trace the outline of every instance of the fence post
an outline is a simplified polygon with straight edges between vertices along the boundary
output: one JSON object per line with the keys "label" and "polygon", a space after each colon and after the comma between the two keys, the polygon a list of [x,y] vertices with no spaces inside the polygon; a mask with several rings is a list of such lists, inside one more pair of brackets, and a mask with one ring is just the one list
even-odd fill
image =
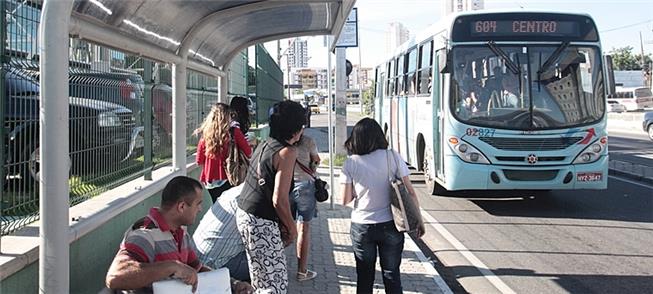
{"label": "fence post", "polygon": [[[5,129],[4,125],[5,121],[5,102],[7,98],[5,94],[5,81],[4,83],[5,75],[4,70],[5,62],[6,36],[6,24],[5,6],[6,4],[4,0],[0,0],[0,13],[2,14],[0,20],[0,66],[1,64],[0,74],[0,138],[5,141]],[[0,237],[1,239],[4,232],[1,219],[4,201],[4,192],[6,180],[5,169],[5,155],[4,144],[0,144],[0,161],[1,165],[0,172],[0,178],[2,181],[2,187],[0,190]],[[0,239],[0,252],[2,252],[1,241]]]}
{"label": "fence post", "polygon": [[69,110],[68,101],[69,93],[69,26],[73,4],[73,0],[46,0],[43,6],[39,28],[40,84],[40,156],[41,160],[39,180],[39,192],[41,220],[39,255],[39,288],[41,293],[69,293],[70,279],[69,273],[70,257],[69,212],[69,176],[67,172],[62,173],[60,168],[68,165],[69,145]]}
{"label": "fence post", "polygon": [[[152,61],[143,59],[143,79],[145,83],[144,88],[144,107],[143,111],[144,135],[144,162],[143,164],[145,169],[144,174],[144,180],[152,180],[153,159],[152,161],[153,153],[153,109],[152,111],[153,105],[152,100],[154,84],[152,81]],[[159,138],[159,147],[161,146],[163,138]]]}

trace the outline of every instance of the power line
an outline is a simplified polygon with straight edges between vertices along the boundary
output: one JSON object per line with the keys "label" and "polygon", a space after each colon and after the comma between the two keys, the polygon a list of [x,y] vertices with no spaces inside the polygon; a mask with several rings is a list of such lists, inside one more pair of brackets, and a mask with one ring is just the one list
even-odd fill
{"label": "power line", "polygon": [[604,33],[619,30],[627,28],[644,24],[651,22],[653,19],[648,19],[648,20],[623,26],[614,28],[601,31],[599,32]]}

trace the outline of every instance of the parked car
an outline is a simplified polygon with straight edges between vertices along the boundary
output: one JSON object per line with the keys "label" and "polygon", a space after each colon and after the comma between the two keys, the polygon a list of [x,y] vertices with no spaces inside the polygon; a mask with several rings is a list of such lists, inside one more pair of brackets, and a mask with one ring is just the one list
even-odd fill
{"label": "parked car", "polygon": [[608,111],[611,112],[621,113],[626,111],[626,107],[618,102],[613,100],[608,100]]}
{"label": "parked car", "polygon": [[311,112],[314,113],[319,114],[321,110],[320,109],[319,105],[317,104],[310,104],[309,107]]}
{"label": "parked car", "polygon": [[649,88],[643,87],[618,87],[613,95],[608,96],[608,102],[612,101],[624,105],[627,111],[631,111],[644,109],[653,107],[653,94]]}
{"label": "parked car", "polygon": [[649,139],[653,140],[653,111],[649,112],[646,112],[644,115],[642,124],[643,128],[644,131],[647,132]]}
{"label": "parked car", "polygon": [[[131,110],[119,104],[80,97],[68,97],[70,119],[69,123],[70,155],[73,173],[83,172],[82,167],[104,166],[98,162],[120,162],[130,153],[129,149],[132,131],[135,125],[135,118]],[[40,168],[39,141],[39,100],[40,88],[36,80],[30,75],[16,68],[4,67],[4,74],[5,91],[4,96],[5,136],[4,140],[5,148],[4,160],[6,178],[28,180],[30,184],[37,179]],[[28,187],[33,185],[29,184],[24,186]]]}

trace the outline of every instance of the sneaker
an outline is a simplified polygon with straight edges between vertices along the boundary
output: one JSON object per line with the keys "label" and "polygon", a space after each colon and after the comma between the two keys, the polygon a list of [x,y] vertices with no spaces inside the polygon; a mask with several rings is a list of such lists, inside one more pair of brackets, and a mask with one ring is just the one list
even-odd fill
{"label": "sneaker", "polygon": [[313,279],[317,276],[317,273],[313,271],[309,270],[308,269],[305,273],[297,272],[296,279],[301,282],[303,281],[307,281]]}

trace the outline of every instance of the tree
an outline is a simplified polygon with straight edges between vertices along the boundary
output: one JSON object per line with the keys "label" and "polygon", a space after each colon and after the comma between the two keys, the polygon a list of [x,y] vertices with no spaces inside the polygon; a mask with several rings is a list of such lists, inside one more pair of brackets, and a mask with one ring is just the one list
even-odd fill
{"label": "tree", "polygon": [[634,55],[632,52],[634,48],[630,46],[620,48],[612,49],[609,55],[612,55],[614,70],[642,70],[643,64],[651,64],[651,54],[644,54],[644,63],[642,64],[642,54]]}

